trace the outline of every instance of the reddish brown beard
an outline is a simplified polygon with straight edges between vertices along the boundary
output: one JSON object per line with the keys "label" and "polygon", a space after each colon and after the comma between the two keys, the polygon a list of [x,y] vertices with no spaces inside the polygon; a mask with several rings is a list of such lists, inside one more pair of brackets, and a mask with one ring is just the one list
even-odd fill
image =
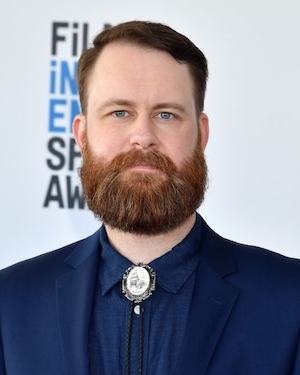
{"label": "reddish brown beard", "polygon": [[[177,227],[193,214],[203,201],[207,183],[207,168],[205,158],[201,147],[200,138],[192,156],[184,161],[178,169],[170,158],[157,151],[144,152],[136,149],[128,152],[119,154],[110,162],[105,162],[93,154],[86,140],[82,152],[83,162],[80,171],[80,175],[88,206],[96,217],[112,227],[123,231],[137,234],[154,235],[167,232]],[[142,163],[154,167],[156,171],[146,172],[127,170],[131,167]]]}

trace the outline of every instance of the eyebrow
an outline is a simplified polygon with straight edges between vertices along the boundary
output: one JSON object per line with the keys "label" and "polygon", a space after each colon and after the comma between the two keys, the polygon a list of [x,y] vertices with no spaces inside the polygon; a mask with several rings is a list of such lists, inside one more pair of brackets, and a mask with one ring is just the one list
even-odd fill
{"label": "eyebrow", "polygon": [[102,110],[115,105],[124,106],[135,106],[134,102],[127,100],[111,98],[107,100],[99,106],[98,110]]}
{"label": "eyebrow", "polygon": [[[115,98],[112,98],[107,100],[99,106],[98,110],[101,111],[105,109],[115,105],[122,106],[135,107],[136,103],[132,101],[128,100]],[[174,102],[161,102],[163,103],[159,103],[153,107],[153,110],[156,110],[168,108],[177,110],[185,115],[187,112],[186,108],[182,105],[178,103]]]}
{"label": "eyebrow", "polygon": [[174,102],[162,102],[164,103],[160,103],[156,105],[155,105],[153,109],[155,110],[167,108],[178,110],[180,112],[184,114],[188,113],[187,112],[186,108],[182,105],[178,103]]}

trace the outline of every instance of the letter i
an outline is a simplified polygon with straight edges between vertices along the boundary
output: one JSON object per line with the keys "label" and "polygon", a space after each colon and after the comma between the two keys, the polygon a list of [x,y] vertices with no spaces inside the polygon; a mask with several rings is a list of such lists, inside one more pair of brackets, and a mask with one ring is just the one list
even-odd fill
{"label": "letter i", "polygon": [[50,93],[53,94],[55,93],[56,89],[56,71],[55,69],[56,65],[56,61],[52,60],[51,63],[51,67],[55,68],[53,69],[51,69],[50,72]]}

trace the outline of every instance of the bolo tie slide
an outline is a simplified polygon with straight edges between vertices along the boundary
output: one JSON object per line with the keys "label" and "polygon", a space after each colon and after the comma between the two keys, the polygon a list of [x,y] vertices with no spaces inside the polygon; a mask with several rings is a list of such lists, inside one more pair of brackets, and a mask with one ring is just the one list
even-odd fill
{"label": "bolo tie slide", "polygon": [[126,354],[125,352],[126,369],[125,374],[130,375],[130,354],[132,330],[133,313],[135,312],[139,317],[139,353],[138,374],[142,375],[143,365],[143,309],[142,302],[152,295],[152,293],[155,289],[156,275],[152,268],[147,265],[140,263],[133,265],[127,269],[122,278],[122,292],[128,300],[132,302],[128,321],[126,341]]}

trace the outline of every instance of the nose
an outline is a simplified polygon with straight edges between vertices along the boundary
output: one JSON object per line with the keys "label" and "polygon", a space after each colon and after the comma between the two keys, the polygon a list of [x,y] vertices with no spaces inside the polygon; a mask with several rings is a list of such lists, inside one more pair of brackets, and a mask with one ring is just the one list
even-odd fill
{"label": "nose", "polygon": [[130,132],[130,145],[134,148],[145,150],[155,148],[157,147],[158,143],[157,128],[156,130],[155,125],[151,119],[147,116],[138,116],[132,124]]}

